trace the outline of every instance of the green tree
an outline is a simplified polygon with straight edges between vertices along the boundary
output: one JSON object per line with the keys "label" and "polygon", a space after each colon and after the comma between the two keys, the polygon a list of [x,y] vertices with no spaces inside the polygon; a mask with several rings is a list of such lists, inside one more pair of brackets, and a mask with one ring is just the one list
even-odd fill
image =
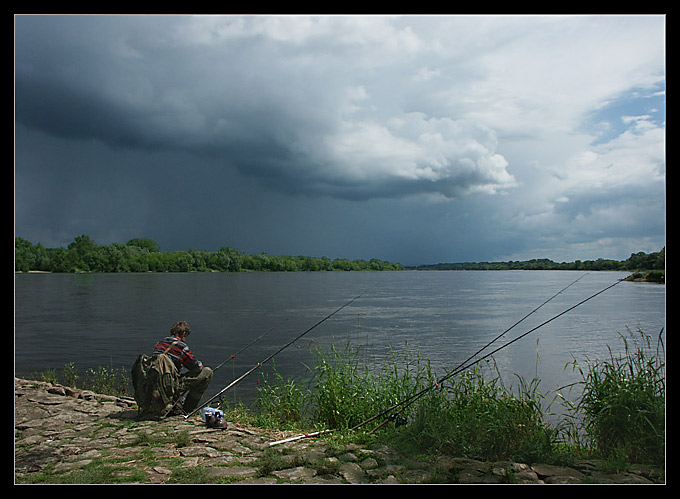
{"label": "green tree", "polygon": [[54,248],[49,251],[49,255],[51,262],[51,272],[63,273],[74,272],[76,269],[76,262],[77,256],[75,252],[66,249],[62,247]]}
{"label": "green tree", "polygon": [[115,243],[111,245],[101,246],[98,249],[98,253],[100,257],[99,264],[100,264],[99,271],[104,272],[128,272],[129,270],[127,255],[125,246],[119,243]]}
{"label": "green tree", "polygon": [[216,252],[209,255],[209,265],[211,269],[223,272],[237,272],[241,270],[242,260],[241,256],[235,248],[223,247]]}
{"label": "green tree", "polygon": [[127,246],[131,246],[140,248],[148,250],[150,252],[160,252],[160,248],[159,244],[155,241],[151,239],[147,238],[135,238],[130,240],[126,244]]}
{"label": "green tree", "polygon": [[68,249],[74,251],[81,257],[93,251],[98,246],[89,236],[85,235],[81,235],[76,237],[73,242],[68,245]]}
{"label": "green tree", "polygon": [[72,257],[72,271],[89,271],[96,267],[98,263],[98,259],[95,253],[97,246],[95,242],[87,235],[76,236],[73,242],[68,245],[68,250]]}
{"label": "green tree", "polygon": [[150,254],[149,250],[133,245],[126,245],[123,250],[125,263],[128,271],[133,272],[146,272],[150,270],[149,267]]}
{"label": "green tree", "polygon": [[33,269],[34,263],[32,249],[32,243],[20,237],[15,237],[15,271],[26,272]]}
{"label": "green tree", "polygon": [[193,249],[189,249],[188,253],[192,260],[190,266],[190,270],[204,272],[208,270],[209,253],[205,251],[201,250],[197,250],[192,248]]}

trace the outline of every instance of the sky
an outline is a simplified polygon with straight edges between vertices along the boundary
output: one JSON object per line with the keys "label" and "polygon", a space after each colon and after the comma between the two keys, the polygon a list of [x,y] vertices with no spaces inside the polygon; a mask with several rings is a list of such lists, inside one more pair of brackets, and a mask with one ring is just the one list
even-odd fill
{"label": "sky", "polygon": [[233,247],[243,252],[358,259],[376,258],[411,265],[448,262],[524,260],[545,257],[559,262],[603,258],[624,260],[637,251],[654,252],[665,246],[665,15],[466,16],[462,15],[199,15],[15,15],[14,235],[48,247],[65,247],[83,233],[99,244],[124,243],[133,238],[153,238],[163,251]]}

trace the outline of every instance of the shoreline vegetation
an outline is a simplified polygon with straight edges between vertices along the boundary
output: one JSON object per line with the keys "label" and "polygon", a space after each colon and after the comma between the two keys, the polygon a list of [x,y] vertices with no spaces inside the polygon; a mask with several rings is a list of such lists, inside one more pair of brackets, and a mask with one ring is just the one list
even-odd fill
{"label": "shoreline vegetation", "polygon": [[404,270],[403,265],[376,259],[365,260],[331,259],[324,257],[294,256],[276,256],[263,253],[248,255],[230,247],[223,247],[216,251],[207,251],[194,249],[174,251],[162,251],[155,241],[145,238],[132,239],[125,244],[118,243],[99,245],[86,235],[80,235],[66,248],[46,248],[40,243],[34,244],[22,238],[15,238],[15,272],[43,272],[66,273],[91,272],[108,273],[163,272],[257,272],[334,271],[381,271]]}
{"label": "shoreline vegetation", "polygon": [[[403,461],[457,459],[496,462],[546,463],[557,466],[571,466],[578,462],[596,463],[602,472],[621,474],[641,465],[653,467],[657,483],[665,481],[665,354],[663,330],[654,338],[639,330],[636,334],[629,330],[627,335],[619,334],[625,346],[624,353],[600,360],[574,361],[566,366],[580,375],[581,381],[558,390],[555,394],[540,393],[538,380],[519,380],[514,387],[506,384],[492,360],[465,371],[429,390],[436,378],[427,361],[409,351],[393,352],[384,364],[367,363],[358,347],[350,345],[318,350],[311,384],[285,378],[276,371],[271,375],[260,374],[257,400],[251,405],[224,401],[221,406],[228,421],[264,430],[302,434],[301,438],[320,432],[319,436],[309,438],[325,441],[329,447],[349,444],[363,446],[389,446],[397,451]],[[85,388],[118,396],[125,395],[125,382],[119,385],[114,371],[93,371]],[[402,410],[385,417],[385,426],[379,419],[359,429],[353,427],[383,410],[418,393],[425,393]],[[66,387],[80,385],[81,381],[70,364],[61,374]],[[545,417],[555,403],[566,409],[560,423],[547,423]],[[454,483],[461,477],[431,476],[428,483]],[[56,370],[42,374],[42,382],[58,383]],[[563,392],[579,387],[581,395],[569,403]],[[517,483],[518,475],[512,474],[505,483]],[[553,395],[546,410],[544,402]]]}
{"label": "shoreline vegetation", "polygon": [[35,244],[23,238],[15,237],[15,272],[33,272],[76,273],[83,272],[106,273],[163,272],[284,272],[351,271],[454,270],[458,271],[475,270],[573,270],[596,271],[628,271],[634,273],[625,280],[665,283],[665,248],[650,254],[639,252],[622,261],[603,259],[557,263],[549,259],[534,259],[525,261],[444,263],[409,266],[373,258],[369,260],[302,256],[277,256],[261,253],[249,255],[227,246],[215,251],[196,250],[162,251],[157,242],[147,238],[134,238],[124,244],[118,243],[99,245],[86,234],[77,237],[67,247],[47,248],[40,243]]}
{"label": "shoreline vegetation", "polygon": [[595,271],[627,271],[636,273],[628,279],[641,280],[647,278],[656,282],[663,282],[665,271],[665,247],[659,251],[647,254],[643,252],[633,253],[628,259],[621,261],[600,258],[596,260],[590,260],[558,263],[548,259],[535,259],[523,261],[478,262],[444,263],[406,267],[415,270],[455,270],[460,271],[483,270],[572,270]]}

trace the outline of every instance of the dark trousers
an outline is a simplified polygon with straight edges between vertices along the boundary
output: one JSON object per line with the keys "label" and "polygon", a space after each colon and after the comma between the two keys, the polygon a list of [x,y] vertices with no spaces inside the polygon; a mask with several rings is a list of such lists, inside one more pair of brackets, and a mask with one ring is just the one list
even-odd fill
{"label": "dark trousers", "polygon": [[201,372],[194,376],[187,374],[181,377],[182,388],[180,392],[185,393],[188,389],[188,393],[182,407],[185,412],[190,412],[196,408],[203,394],[208,387],[212,379],[213,375],[212,369],[208,367],[204,367]]}

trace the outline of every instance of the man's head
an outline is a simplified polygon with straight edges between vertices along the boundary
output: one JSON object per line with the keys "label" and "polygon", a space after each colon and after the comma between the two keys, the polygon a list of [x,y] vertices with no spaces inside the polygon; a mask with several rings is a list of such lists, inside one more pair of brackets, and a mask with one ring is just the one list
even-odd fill
{"label": "man's head", "polygon": [[189,324],[185,321],[180,321],[175,323],[172,327],[170,331],[172,336],[182,340],[186,339],[191,332]]}

